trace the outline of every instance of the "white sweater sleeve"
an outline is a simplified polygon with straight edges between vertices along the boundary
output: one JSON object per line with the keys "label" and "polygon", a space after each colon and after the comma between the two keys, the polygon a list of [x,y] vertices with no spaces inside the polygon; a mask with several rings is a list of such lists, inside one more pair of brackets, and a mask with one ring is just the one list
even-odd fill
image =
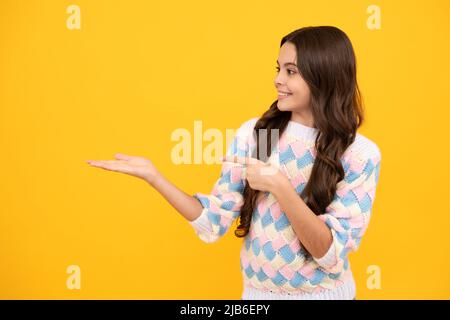
{"label": "white sweater sleeve", "polygon": [[[189,222],[201,240],[208,243],[214,242],[224,235],[238,216],[244,201],[243,192],[245,186],[244,169],[244,165],[231,163],[223,163],[222,166],[220,176],[214,185],[210,194],[196,193],[193,195],[201,204],[203,209],[199,217],[194,220]],[[249,156],[250,143],[254,126],[256,122],[257,118],[252,118],[241,125],[237,131],[233,140],[227,150],[226,155],[230,157],[234,155],[244,157]]]}

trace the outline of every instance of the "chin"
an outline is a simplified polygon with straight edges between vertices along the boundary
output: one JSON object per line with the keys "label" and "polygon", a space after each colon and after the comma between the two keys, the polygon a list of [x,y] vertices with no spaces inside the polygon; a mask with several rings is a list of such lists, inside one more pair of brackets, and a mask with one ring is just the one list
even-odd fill
{"label": "chin", "polygon": [[278,101],[277,104],[278,109],[281,111],[292,111],[293,108],[288,105],[287,105],[282,102]]}

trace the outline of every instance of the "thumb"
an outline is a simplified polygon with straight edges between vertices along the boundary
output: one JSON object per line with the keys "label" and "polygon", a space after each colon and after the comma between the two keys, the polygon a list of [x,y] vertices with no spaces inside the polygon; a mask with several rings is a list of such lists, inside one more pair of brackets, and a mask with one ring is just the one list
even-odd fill
{"label": "thumb", "polygon": [[131,156],[120,153],[116,153],[115,156],[116,159],[123,160],[130,160],[132,157]]}

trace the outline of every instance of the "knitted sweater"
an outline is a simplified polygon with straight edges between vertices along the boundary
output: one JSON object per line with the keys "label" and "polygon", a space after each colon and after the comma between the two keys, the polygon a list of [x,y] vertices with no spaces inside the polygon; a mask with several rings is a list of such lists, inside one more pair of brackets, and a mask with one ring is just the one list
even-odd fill
{"label": "knitted sweater", "polygon": [[[244,238],[240,253],[240,267],[244,282],[243,299],[353,299],[355,295],[355,286],[347,255],[358,248],[369,223],[379,175],[381,155],[376,144],[358,132],[355,140],[344,153],[341,160],[345,173],[345,178],[338,183],[334,198],[323,214],[317,215],[331,230],[333,241],[327,253],[323,257],[315,258],[306,252],[295,233],[286,215],[272,193],[266,191],[256,204],[248,234]],[[198,199],[203,207],[201,215],[190,223],[201,240],[208,243],[214,242],[224,235],[238,216],[243,203],[243,191],[245,184],[245,165],[224,162],[221,173],[210,194],[196,193],[192,196]],[[316,154],[314,142],[319,130],[291,120],[271,153],[269,161],[280,169],[288,178],[296,192],[300,194],[308,181]],[[256,144],[252,131],[258,118],[252,118],[241,125],[227,151],[227,155],[254,156]]]}

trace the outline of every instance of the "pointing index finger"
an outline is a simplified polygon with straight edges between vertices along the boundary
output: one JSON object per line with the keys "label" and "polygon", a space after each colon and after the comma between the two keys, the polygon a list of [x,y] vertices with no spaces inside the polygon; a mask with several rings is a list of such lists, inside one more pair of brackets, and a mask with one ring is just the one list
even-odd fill
{"label": "pointing index finger", "polygon": [[223,157],[223,161],[226,162],[230,162],[244,165],[253,164],[254,164],[258,162],[258,159],[247,157],[235,156],[235,155],[233,156],[227,156]]}

